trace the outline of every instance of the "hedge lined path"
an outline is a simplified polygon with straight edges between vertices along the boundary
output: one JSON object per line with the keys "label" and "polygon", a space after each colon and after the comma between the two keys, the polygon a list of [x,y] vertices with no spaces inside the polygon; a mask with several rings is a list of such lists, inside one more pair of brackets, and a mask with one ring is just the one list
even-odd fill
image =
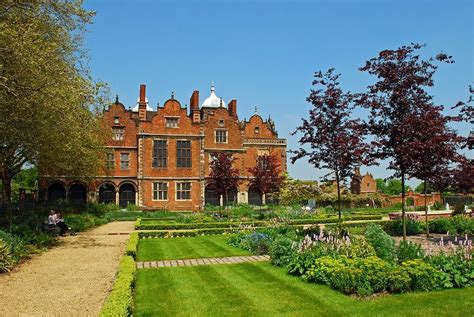
{"label": "hedge lined path", "polygon": [[267,255],[262,255],[258,256],[238,256],[228,257],[208,258],[186,259],[174,260],[156,261],[152,261],[136,262],[137,267],[138,269],[145,268],[169,267],[186,266],[208,265],[217,264],[234,264],[238,263],[251,262],[267,261],[271,258]]}
{"label": "hedge lined path", "polygon": [[59,246],[54,248],[25,262],[9,273],[0,275],[0,316],[97,316],[110,290],[118,268],[119,261],[122,256],[129,234],[116,234],[133,231],[134,222],[113,222],[75,236],[60,238],[64,242]]}

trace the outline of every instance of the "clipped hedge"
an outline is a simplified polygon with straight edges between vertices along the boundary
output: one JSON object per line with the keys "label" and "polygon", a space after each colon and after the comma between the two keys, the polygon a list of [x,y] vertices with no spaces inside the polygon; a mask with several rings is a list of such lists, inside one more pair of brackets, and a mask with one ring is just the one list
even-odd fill
{"label": "clipped hedge", "polygon": [[138,236],[140,239],[147,238],[162,238],[185,237],[190,237],[206,235],[212,235],[229,234],[241,231],[237,228],[205,228],[203,229],[197,229],[181,231],[170,231],[166,230],[158,231],[138,232]]}
{"label": "clipped hedge", "polygon": [[137,232],[134,232],[130,234],[130,237],[126,246],[126,250],[125,251],[126,255],[131,256],[135,259],[136,259],[137,250],[139,237]]}
{"label": "clipped hedge", "polygon": [[[140,230],[186,230],[191,229],[214,228],[228,228],[234,226],[252,226],[263,227],[267,225],[267,222],[263,221],[229,222],[216,222],[194,223],[147,223],[138,218],[135,224],[135,229]],[[338,223],[338,218],[334,217],[328,218],[293,219],[288,222],[292,225],[319,224],[334,223]],[[355,215],[353,216],[347,216],[342,218],[342,221],[353,221],[376,220],[381,220],[382,216],[380,215]]]}
{"label": "clipped hedge", "polygon": [[137,226],[137,222],[135,228],[139,230],[185,230],[190,229],[213,228],[228,228],[232,226],[237,226],[241,225],[248,226],[252,225],[253,226],[260,226],[265,225],[265,221],[254,221],[250,222],[218,222],[196,223],[157,223],[147,224],[140,222]]}
{"label": "clipped hedge", "polygon": [[133,312],[133,290],[135,282],[136,270],[136,266],[133,257],[125,255],[120,262],[118,273],[112,290],[101,310],[100,316],[104,317],[131,316]]}

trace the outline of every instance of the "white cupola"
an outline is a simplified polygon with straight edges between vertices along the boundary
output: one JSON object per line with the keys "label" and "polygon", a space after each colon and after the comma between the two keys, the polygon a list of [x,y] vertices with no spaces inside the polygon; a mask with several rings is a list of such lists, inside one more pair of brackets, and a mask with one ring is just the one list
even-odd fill
{"label": "white cupola", "polygon": [[215,88],[214,83],[212,83],[211,88],[211,93],[209,97],[205,99],[201,106],[202,108],[206,107],[211,108],[225,107],[225,102],[220,97],[216,96],[215,92]]}

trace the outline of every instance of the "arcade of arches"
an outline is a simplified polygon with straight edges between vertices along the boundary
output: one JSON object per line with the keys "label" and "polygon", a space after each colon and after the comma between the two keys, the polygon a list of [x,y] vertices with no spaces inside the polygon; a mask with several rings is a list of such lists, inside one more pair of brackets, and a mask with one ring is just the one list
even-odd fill
{"label": "arcade of arches", "polygon": [[114,184],[107,182],[100,184],[97,188],[97,199],[89,199],[89,190],[86,185],[78,182],[67,185],[62,182],[55,181],[51,183],[47,189],[46,200],[50,202],[56,202],[62,200],[67,200],[71,203],[76,204],[84,204],[91,200],[95,200],[100,203],[111,203],[116,204],[122,207],[125,207],[129,204],[136,204],[136,188],[134,184],[126,182],[116,186]]}
{"label": "arcade of arches", "polygon": [[[74,182],[67,185],[62,182],[56,181],[51,183],[48,187],[46,195],[46,199],[51,202],[56,202],[62,200],[67,200],[74,204],[84,204],[90,201],[95,201],[106,204],[116,204],[123,208],[130,204],[136,204],[137,200],[137,192],[136,185],[130,182],[124,182],[118,185],[108,182],[104,182],[97,186],[95,199],[90,197],[90,189],[82,183],[78,182]],[[234,205],[240,203],[247,203],[251,205],[262,205],[265,199],[259,190],[254,188],[250,187],[247,192],[239,192],[237,188],[233,188],[227,193],[227,197],[224,195],[221,196],[214,190],[210,186],[206,186],[204,197],[204,204],[214,206],[223,206]],[[269,197],[265,200],[269,203]]]}

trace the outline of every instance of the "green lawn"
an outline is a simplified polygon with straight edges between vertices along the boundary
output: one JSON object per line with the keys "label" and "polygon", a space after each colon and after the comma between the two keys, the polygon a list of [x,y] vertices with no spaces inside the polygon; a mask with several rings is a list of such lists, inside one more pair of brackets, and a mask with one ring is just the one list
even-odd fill
{"label": "green lawn", "polygon": [[[299,278],[287,275],[285,270],[266,263],[248,263],[244,264],[198,266],[196,267],[181,267],[138,270],[135,297],[135,316],[272,316],[279,315],[302,316],[461,316],[472,316],[474,309],[474,287],[442,291],[383,296],[375,299],[365,300],[356,299],[342,294],[322,285],[304,283]],[[172,239],[166,239],[166,243]]]}
{"label": "green lawn", "polygon": [[139,241],[137,259],[139,261],[163,260],[170,259],[204,258],[209,257],[221,257],[241,255],[250,255],[250,252],[225,244],[229,236],[227,235],[216,235],[214,236],[208,236],[181,238],[160,238],[140,239]]}

